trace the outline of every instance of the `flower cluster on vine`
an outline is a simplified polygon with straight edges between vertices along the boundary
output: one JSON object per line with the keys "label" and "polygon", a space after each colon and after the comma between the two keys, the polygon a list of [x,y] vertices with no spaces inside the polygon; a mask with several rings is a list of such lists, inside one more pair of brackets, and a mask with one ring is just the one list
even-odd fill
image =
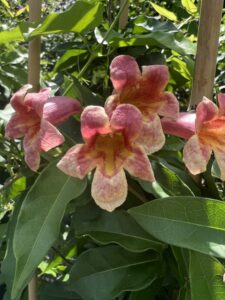
{"label": "flower cluster on vine", "polygon": [[81,131],[84,143],[73,145],[61,159],[57,165],[60,170],[68,175],[82,179],[90,172],[95,169],[92,184],[92,196],[98,206],[105,210],[112,211],[126,200],[128,189],[125,170],[131,175],[150,182],[155,180],[154,175],[148,155],[160,150],[165,142],[165,133],[178,136],[188,140],[183,151],[183,160],[189,171],[194,175],[204,172],[213,151],[221,172],[221,179],[225,179],[225,95],[220,94],[218,98],[219,108],[210,100],[204,97],[197,107],[196,113],[179,113],[179,103],[174,94],[165,91],[169,78],[168,68],[164,65],[157,65],[143,66],[141,71],[134,57],[126,55],[121,55],[114,58],[110,66],[110,76],[114,89],[112,95],[107,98],[104,107],[98,106],[89,106],[82,108],[78,100],[63,96],[50,97],[50,89],[46,88],[41,90],[37,93],[29,93],[30,85],[26,85],[14,94],[10,102],[15,111],[6,127],[6,137],[14,139],[22,138],[26,164],[34,171],[38,170],[40,163],[40,154],[64,143],[64,137],[55,126],[61,123],[74,114],[80,115],[80,121]]}

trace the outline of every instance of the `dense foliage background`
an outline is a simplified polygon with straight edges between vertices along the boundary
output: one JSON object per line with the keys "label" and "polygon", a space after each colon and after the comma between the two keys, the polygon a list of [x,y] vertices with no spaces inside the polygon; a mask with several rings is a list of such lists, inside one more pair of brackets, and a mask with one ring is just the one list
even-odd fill
{"label": "dense foliage background", "polygon": [[[153,184],[129,177],[129,195],[124,205],[112,213],[105,212],[96,206],[90,195],[90,177],[80,180],[68,177],[56,168],[55,161],[71,146],[81,141],[79,120],[72,118],[60,127],[66,138],[66,144],[43,155],[39,172],[32,172],[26,167],[20,141],[5,140],[4,127],[12,111],[8,103],[12,94],[27,82],[28,41],[35,36],[42,36],[41,69],[41,86],[50,86],[55,93],[69,95],[79,100],[84,105],[104,105],[105,99],[113,92],[109,76],[109,66],[112,59],[119,54],[128,54],[135,57],[140,65],[167,64],[170,71],[170,79],[167,89],[176,95],[183,111],[187,110],[193,75],[200,4],[193,0],[153,1],[130,1],[128,22],[124,28],[119,28],[121,2],[115,0],[99,1],[89,0],[43,1],[43,19],[39,25],[28,23],[28,2],[0,0],[0,7],[0,171],[0,260],[1,264],[0,293],[3,300],[27,299],[27,285],[36,269],[38,277],[38,300],[76,299],[91,300],[136,300],[167,299],[192,300],[225,299],[225,289],[223,281],[225,251],[224,238],[224,184],[219,178],[218,168],[212,157],[207,172],[195,178],[186,171],[182,158],[183,139],[168,136],[164,148],[150,157],[157,181]],[[224,43],[225,25],[223,16],[221,23],[221,31],[217,70],[215,81],[215,92],[225,90],[224,60],[225,56]]]}

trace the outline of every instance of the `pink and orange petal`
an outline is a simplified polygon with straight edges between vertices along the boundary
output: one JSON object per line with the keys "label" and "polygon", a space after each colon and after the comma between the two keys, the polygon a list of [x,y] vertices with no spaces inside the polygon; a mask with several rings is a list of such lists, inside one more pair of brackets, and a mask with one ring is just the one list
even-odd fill
{"label": "pink and orange petal", "polygon": [[135,143],[142,129],[142,116],[139,110],[134,106],[130,104],[123,104],[116,107],[110,119],[103,108],[92,106],[85,108],[81,116],[81,130],[85,143],[82,145],[77,145],[69,150],[59,162],[58,166],[62,171],[71,176],[82,178],[93,169],[96,168],[92,184],[92,195],[97,205],[104,209],[111,211],[122,204],[125,200],[127,195],[127,183],[124,171],[123,169],[127,170],[132,176],[138,177],[144,180],[153,181],[154,176],[151,165],[145,152],[142,147]]}

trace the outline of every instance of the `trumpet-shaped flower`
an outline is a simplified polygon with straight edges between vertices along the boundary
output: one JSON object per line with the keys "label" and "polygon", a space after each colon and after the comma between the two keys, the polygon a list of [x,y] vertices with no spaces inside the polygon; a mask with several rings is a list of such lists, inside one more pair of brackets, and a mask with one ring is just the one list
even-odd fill
{"label": "trumpet-shaped flower", "polygon": [[198,174],[206,170],[207,164],[213,151],[219,167],[221,172],[221,179],[225,180],[225,94],[219,94],[218,99],[219,104],[219,108],[210,100],[205,97],[203,99],[198,105],[196,110],[195,133],[187,142],[184,148],[184,161],[187,167],[192,174]]}
{"label": "trumpet-shaped flower", "polygon": [[161,119],[161,122],[164,133],[177,136],[182,138],[184,139],[188,139],[193,135],[195,134],[195,125],[196,115],[197,114],[193,113],[184,112],[179,114],[179,117],[175,120],[168,118],[165,117]]}
{"label": "trumpet-shaped flower", "polygon": [[92,196],[97,204],[102,208],[109,211],[113,211],[117,207],[121,205],[125,200],[127,195],[127,184],[124,169],[134,176],[149,181],[154,181],[154,176],[151,165],[145,152],[142,147],[135,143],[142,129],[142,117],[140,111],[132,105],[128,104],[119,105],[112,113],[110,120],[103,107],[93,106],[86,107],[81,115],[81,131],[85,144],[78,144],[71,148],[59,162],[58,165],[59,169],[71,176],[77,177],[82,179],[92,170],[96,168],[93,179],[92,186]]}
{"label": "trumpet-shaped flower", "polygon": [[53,126],[62,122],[67,119],[70,115],[81,112],[81,107],[78,101],[67,97],[60,96],[50,97],[50,89],[46,88],[37,93],[28,93],[28,91],[31,87],[31,85],[26,85],[15,93],[11,99],[10,102],[15,111],[8,123],[6,127],[6,137],[15,139],[24,137],[23,144],[25,155],[25,160],[28,166],[34,171],[38,169],[40,162],[40,153],[43,151],[47,151],[63,143],[64,142],[64,138],[57,128]]}
{"label": "trumpet-shaped flower", "polygon": [[143,144],[147,153],[149,154],[159,150],[163,146],[165,139],[161,125],[159,115],[171,118],[177,118],[179,111],[179,104],[176,98],[172,93],[166,92],[164,90],[168,82],[169,76],[167,65],[158,65],[142,66],[142,74],[137,63],[133,57],[125,55],[120,55],[113,60],[110,66],[110,76],[114,89],[114,94],[107,99],[105,106],[106,111],[110,116],[117,105],[123,103],[129,103],[134,105],[142,112],[143,120],[143,126],[142,133],[139,138],[139,142]]}

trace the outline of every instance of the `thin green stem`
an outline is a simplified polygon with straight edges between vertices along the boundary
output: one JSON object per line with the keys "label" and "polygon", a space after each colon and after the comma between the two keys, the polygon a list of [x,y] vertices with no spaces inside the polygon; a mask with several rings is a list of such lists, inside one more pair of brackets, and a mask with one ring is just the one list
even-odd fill
{"label": "thin green stem", "polygon": [[[119,19],[124,10],[126,6],[129,2],[129,0],[126,0],[122,5],[119,11],[119,12],[108,30],[104,36],[100,44],[96,47],[95,52],[91,54],[88,60],[79,73],[77,77],[79,79],[81,78],[88,68],[93,61],[97,56],[97,53],[103,44],[107,39],[111,33]],[[63,95],[65,95],[69,92],[73,85],[73,83],[72,81],[64,92]]]}

